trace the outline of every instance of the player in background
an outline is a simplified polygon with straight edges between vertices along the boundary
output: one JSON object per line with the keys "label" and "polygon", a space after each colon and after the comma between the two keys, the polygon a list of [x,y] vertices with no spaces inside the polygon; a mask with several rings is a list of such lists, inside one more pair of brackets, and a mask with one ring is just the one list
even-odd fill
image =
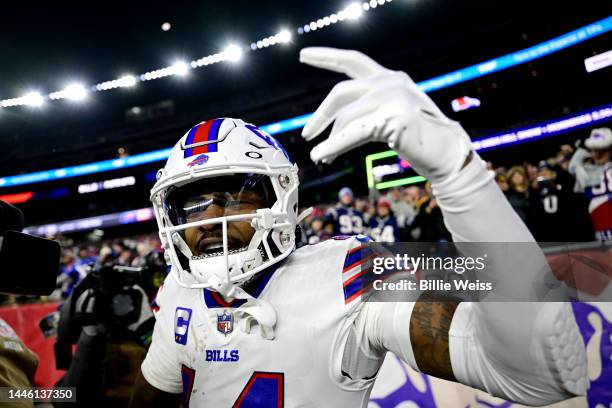
{"label": "player in background", "polygon": [[339,192],[338,196],[339,202],[336,206],[329,209],[328,212],[328,216],[334,227],[334,235],[357,235],[363,233],[366,227],[363,214],[354,207],[354,195],[352,189],[348,187],[343,187]]}
{"label": "player in background", "polygon": [[596,239],[601,240],[612,240],[612,130],[608,128],[598,128],[592,130],[590,135],[584,144],[588,150],[578,146],[570,162],[569,171],[576,177],[575,192],[584,192],[590,201],[588,207]]}
{"label": "player in background", "polygon": [[[285,150],[274,138],[252,125],[233,119],[213,119],[195,126],[175,145],[150,194],[166,256],[173,269],[158,294],[154,338],[135,385],[132,407],[178,406],[182,394],[182,406],[243,407],[366,407],[373,384],[387,352],[392,352],[418,371],[485,390],[500,397],[528,405],[544,405],[586,393],[586,352],[569,303],[458,302],[454,301],[366,302],[358,279],[368,270],[361,269],[365,237],[342,237],[295,250],[295,227],[307,214],[298,214],[298,170]],[[328,163],[341,154],[369,142],[385,142],[430,182],[455,242],[535,242],[500,191],[460,125],[448,119],[405,73],[389,71],[359,52],[316,47],[301,50],[301,62],[344,73],[353,78],[334,87],[302,132],[307,141],[316,137],[334,122],[330,137],[311,150],[313,161]],[[516,256],[507,261],[513,290],[529,292],[546,261],[540,251],[531,257]]]}
{"label": "player in background", "polygon": [[369,234],[375,242],[395,243],[400,241],[400,232],[397,221],[393,212],[391,209],[391,202],[385,197],[381,197],[376,203],[376,216],[370,220],[369,229]]}

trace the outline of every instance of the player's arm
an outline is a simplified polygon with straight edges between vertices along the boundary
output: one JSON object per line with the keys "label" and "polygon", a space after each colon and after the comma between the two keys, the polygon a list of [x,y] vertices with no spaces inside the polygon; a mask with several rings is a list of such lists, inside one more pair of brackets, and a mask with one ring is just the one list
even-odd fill
{"label": "player's arm", "polygon": [[[300,59],[308,64],[347,74],[351,79],[335,86],[303,130],[304,137],[309,140],[319,135],[329,124],[334,123],[329,137],[311,151],[313,161],[328,162],[357,146],[373,141],[386,143],[412,164],[415,170],[430,181],[448,228],[456,242],[534,242],[533,236],[513,210],[472,148],[470,138],[457,122],[448,119],[405,73],[389,71],[360,52],[325,48],[308,48],[301,51]],[[586,356],[568,303],[461,303],[454,307],[448,304],[405,303],[369,303],[363,309],[361,326],[372,332],[367,336],[376,347],[396,353],[416,369],[485,390],[494,395],[531,405],[541,405],[586,393]],[[515,277],[517,293],[530,292],[536,275],[547,265],[545,259],[539,251],[531,257],[513,256],[510,265]],[[551,340],[563,336],[563,341]]]}
{"label": "player's arm", "polygon": [[180,394],[176,394],[165,392],[154,387],[147,382],[142,373],[139,369],[139,372],[135,382],[129,406],[132,408],[137,408],[142,407],[147,408],[166,407],[171,408],[180,406]]}

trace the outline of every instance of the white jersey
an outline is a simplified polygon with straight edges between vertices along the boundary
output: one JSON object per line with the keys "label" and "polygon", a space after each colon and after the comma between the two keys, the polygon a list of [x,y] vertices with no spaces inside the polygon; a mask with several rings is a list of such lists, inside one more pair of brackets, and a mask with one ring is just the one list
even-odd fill
{"label": "white jersey", "polygon": [[[157,389],[172,393],[183,393],[183,406],[242,407],[366,407],[376,375],[386,352],[379,338],[380,321],[398,319],[397,312],[388,320],[376,315],[384,310],[379,305],[397,305],[361,302],[364,255],[361,250],[365,237],[340,237],[322,243],[303,247],[293,253],[275,270],[266,271],[252,295],[269,302],[276,310],[278,317],[273,341],[264,339],[256,328],[248,335],[240,329],[233,312],[243,301],[225,302],[217,293],[202,289],[181,288],[169,274],[155,302],[159,307],[152,345],[142,366],[144,378]],[[402,330],[406,338],[388,343],[405,342],[409,354],[405,359],[412,359],[408,336],[410,305],[405,303]]]}

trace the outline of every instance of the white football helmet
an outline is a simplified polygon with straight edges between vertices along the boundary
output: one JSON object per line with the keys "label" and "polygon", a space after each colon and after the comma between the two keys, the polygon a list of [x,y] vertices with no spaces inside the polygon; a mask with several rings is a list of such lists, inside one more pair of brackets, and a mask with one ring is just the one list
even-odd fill
{"label": "white football helmet", "polygon": [[[230,296],[234,289],[259,272],[287,257],[295,247],[295,229],[298,222],[298,168],[290,160],[284,148],[271,136],[255,126],[238,119],[222,118],[205,121],[191,128],[173,148],[164,168],[158,171],[156,183],[151,191],[151,198],[167,263],[171,264],[177,282],[182,286],[192,288],[208,288]],[[256,232],[247,244],[228,235],[232,223],[248,221]],[[188,245],[185,231],[192,228],[202,228],[202,233],[196,243],[197,253],[193,253]]]}

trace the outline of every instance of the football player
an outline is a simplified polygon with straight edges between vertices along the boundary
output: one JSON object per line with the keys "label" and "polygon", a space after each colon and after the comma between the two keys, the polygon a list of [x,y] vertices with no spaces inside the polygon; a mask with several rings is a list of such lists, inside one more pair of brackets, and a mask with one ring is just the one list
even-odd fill
{"label": "football player", "polygon": [[[257,127],[235,119],[214,119],[193,127],[174,147],[165,167],[160,171],[151,195],[163,245],[172,269],[157,297],[158,310],[153,340],[135,385],[132,406],[191,406],[232,407],[365,407],[386,352],[393,352],[416,370],[484,390],[499,397],[530,405],[542,405],[584,394],[587,388],[585,350],[568,303],[461,303],[448,301],[386,302],[365,302],[360,284],[363,237],[341,237],[295,250],[295,226],[306,214],[298,214],[298,171],[281,144]],[[533,242],[533,237],[507,202],[459,124],[448,119],[405,73],[387,70],[360,52],[325,48],[305,48],[299,58],[307,64],[344,73],[352,78],[335,86],[303,130],[303,136],[311,141],[333,122],[332,134],[310,152],[314,161],[327,163],[350,149],[372,141],[387,143],[431,182],[454,240],[466,242]],[[533,273],[543,265],[515,256],[517,276]],[[528,290],[532,282],[517,279],[516,290]]]}

